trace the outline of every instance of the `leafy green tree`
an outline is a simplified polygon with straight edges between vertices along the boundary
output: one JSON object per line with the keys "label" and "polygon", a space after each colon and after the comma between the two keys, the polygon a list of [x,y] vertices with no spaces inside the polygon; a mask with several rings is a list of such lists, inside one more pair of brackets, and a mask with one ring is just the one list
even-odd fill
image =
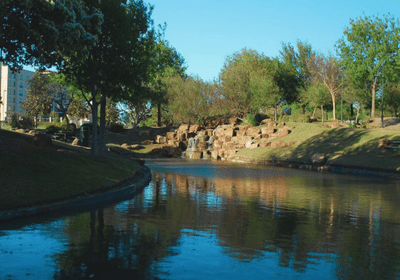
{"label": "leafy green tree", "polygon": [[[151,18],[152,8],[148,6],[141,0],[130,1],[124,0],[105,0],[99,1],[85,0],[86,3],[102,11],[104,15],[104,22],[96,46],[90,49],[87,59],[83,60],[80,56],[73,56],[66,69],[67,76],[74,85],[79,88],[91,109],[93,121],[93,131],[92,152],[96,155],[100,152],[105,151],[105,121],[106,101],[108,97],[114,101],[134,99],[136,95],[140,95],[144,86],[149,80],[152,69],[151,55],[154,47],[154,35]],[[100,104],[100,138],[97,138],[98,105]]]}
{"label": "leafy green tree", "polygon": [[49,93],[50,80],[48,75],[44,75],[37,71],[32,77],[29,82],[28,96],[26,100],[21,103],[22,107],[29,116],[35,116],[35,126],[37,126],[37,120],[38,116],[42,115],[46,115],[50,113],[52,106],[52,99]]}
{"label": "leafy green tree", "polygon": [[400,83],[390,83],[389,85],[385,87],[384,97],[385,101],[385,102],[392,111],[393,109],[394,117],[397,117],[399,108],[400,108]]}
{"label": "leafy green tree", "polygon": [[347,102],[351,104],[351,110],[353,106],[353,104],[357,107],[356,124],[357,124],[359,119],[360,113],[360,111],[364,104],[366,104],[369,99],[368,86],[369,85],[363,85],[363,84],[360,79],[354,79],[352,75],[351,74],[347,74],[344,78],[343,89],[343,99]]}
{"label": "leafy green tree", "polygon": [[112,101],[109,98],[107,101],[106,115],[105,117],[106,121],[106,125],[109,126],[110,124],[114,124],[118,122],[120,115],[121,112],[117,105],[117,103]]}
{"label": "leafy green tree", "polygon": [[303,99],[316,107],[314,107],[313,117],[311,118],[315,118],[315,111],[318,106],[321,108],[322,122],[324,122],[324,112],[323,114],[324,109],[323,109],[325,105],[329,104],[330,100],[330,96],[329,92],[327,88],[323,83],[319,82],[315,82],[309,86],[306,91],[303,92]]}
{"label": "leafy green tree", "polygon": [[74,92],[71,88],[67,87],[67,83],[65,80],[65,76],[61,74],[51,73],[49,76],[49,81],[48,90],[53,105],[53,109],[61,114],[63,118],[67,121],[67,126],[69,125],[69,121],[67,113],[68,113],[68,109],[74,97]]}
{"label": "leafy green tree", "polygon": [[0,3],[0,32],[2,35],[0,38],[0,61],[9,65],[13,69],[20,69],[26,64],[48,67],[55,65],[59,67],[63,67],[66,57],[73,55],[78,55],[85,58],[88,49],[96,43],[97,38],[103,19],[102,13],[98,9],[84,5],[83,1],[77,0],[57,0],[53,1],[43,0],[2,0]]}
{"label": "leafy green tree", "polygon": [[360,83],[368,81],[372,92],[371,117],[375,117],[376,90],[383,81],[381,73],[383,72],[385,76],[384,82],[399,80],[399,76],[396,73],[400,64],[396,61],[398,57],[400,42],[400,29],[399,22],[389,15],[382,18],[372,18],[365,16],[356,20],[350,20],[350,27],[346,28],[344,32],[344,37],[338,41],[336,48],[346,72],[350,74],[356,80]]}
{"label": "leafy green tree", "polygon": [[[183,76],[186,69],[185,62],[184,58],[178,53],[176,49],[170,46],[167,41],[162,39],[162,34],[160,34],[157,43],[156,41],[152,56],[153,61],[151,65],[154,67],[153,71],[154,73],[148,85],[149,95],[151,102],[157,106],[157,125],[161,126],[162,105],[167,103],[166,94],[165,79],[174,75],[178,74]],[[165,26],[162,31],[164,32]]]}
{"label": "leafy green tree", "polygon": [[261,108],[270,106],[274,107],[281,99],[279,88],[274,79],[275,68],[273,61],[267,57],[252,50],[243,49],[242,51],[235,53],[227,58],[220,75],[222,87],[222,93],[225,105],[229,108],[231,114],[242,117],[250,113],[258,113]]}

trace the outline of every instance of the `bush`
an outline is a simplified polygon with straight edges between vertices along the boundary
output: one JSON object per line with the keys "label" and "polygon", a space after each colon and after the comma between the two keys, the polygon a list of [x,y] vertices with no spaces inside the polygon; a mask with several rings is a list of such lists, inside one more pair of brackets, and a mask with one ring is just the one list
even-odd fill
{"label": "bush", "polygon": [[19,120],[19,115],[17,113],[13,113],[9,116],[11,117],[10,125],[12,129],[18,129],[22,127],[22,126]]}
{"label": "bush", "polygon": [[258,124],[255,116],[250,114],[246,115],[243,121],[242,125],[248,125],[257,126],[257,124]]}
{"label": "bush", "polygon": [[119,133],[124,132],[125,130],[123,125],[119,123],[113,123],[109,125],[108,129],[110,132]]}
{"label": "bush", "polygon": [[75,136],[76,132],[75,127],[71,125],[64,125],[66,124],[62,125],[59,129],[60,129],[62,133],[65,133],[67,137]]}
{"label": "bush", "polygon": [[22,128],[25,129],[30,129],[34,127],[34,122],[32,117],[25,115],[24,116],[23,114],[22,119],[20,122]]}
{"label": "bush", "polygon": [[310,116],[305,114],[297,114],[293,115],[281,115],[279,119],[279,121],[284,122],[293,122],[304,123],[308,123],[312,120],[310,120]]}
{"label": "bush", "polygon": [[51,126],[46,127],[46,134],[53,134],[57,133],[60,129],[60,127],[53,125],[49,125]]}

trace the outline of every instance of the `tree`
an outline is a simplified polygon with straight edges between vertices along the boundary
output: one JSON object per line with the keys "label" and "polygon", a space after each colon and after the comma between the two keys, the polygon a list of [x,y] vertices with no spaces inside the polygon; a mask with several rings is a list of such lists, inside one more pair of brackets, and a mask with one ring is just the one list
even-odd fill
{"label": "tree", "polygon": [[149,95],[152,101],[157,107],[157,125],[161,127],[161,110],[162,104],[166,104],[165,78],[167,78],[177,74],[183,76],[187,66],[184,66],[184,58],[177,52],[175,48],[169,46],[168,42],[160,38],[155,44],[152,64],[155,68],[153,78],[148,85],[149,89]]}
{"label": "tree", "polygon": [[55,65],[59,67],[63,67],[66,57],[73,55],[86,56],[89,47],[95,44],[103,19],[102,14],[98,9],[85,6],[83,2],[79,0],[57,0],[53,1],[43,0],[2,0],[0,3],[0,30],[2,35],[0,38],[0,61],[6,63],[13,69],[20,69],[26,64],[48,67]]}
{"label": "tree", "polygon": [[227,58],[220,75],[222,86],[222,93],[224,102],[232,114],[242,117],[247,114],[252,113],[258,113],[261,108],[270,106],[274,107],[281,99],[279,88],[274,79],[275,68],[273,61],[267,57],[252,50],[243,49],[241,52],[237,52]]}
{"label": "tree", "polygon": [[48,89],[53,106],[54,111],[61,113],[62,117],[67,120],[67,125],[69,124],[68,115],[68,109],[73,100],[74,96],[74,92],[71,88],[67,87],[67,83],[64,75],[60,74],[51,73],[49,76],[49,82]]}
{"label": "tree", "polygon": [[355,123],[357,124],[359,119],[360,111],[363,105],[369,100],[368,85],[362,82],[364,79],[354,79],[351,74],[347,74],[344,76],[343,91],[343,99],[347,102],[351,104],[351,110],[353,110],[353,104],[355,104],[357,109],[357,113]]}
{"label": "tree", "polygon": [[372,94],[371,117],[375,117],[376,90],[382,82],[382,77],[381,73],[384,72],[385,77],[384,82],[399,80],[399,78],[396,74],[396,67],[398,72],[399,62],[396,66],[396,59],[398,59],[400,39],[400,31],[399,22],[389,15],[381,19],[377,17],[374,19],[366,16],[355,21],[351,19],[350,26],[344,32],[344,37],[338,41],[336,48],[341,59],[341,63],[345,68],[346,72],[351,74],[354,79],[359,80],[367,79],[370,83]]}
{"label": "tree", "polygon": [[321,54],[317,54],[310,58],[311,71],[314,73],[315,78],[319,80],[324,84],[328,91],[330,95],[332,100],[333,112],[333,120],[336,120],[336,99],[340,94],[343,87],[343,74],[341,69],[337,60],[331,56],[325,56]]}
{"label": "tree", "polygon": [[[140,95],[144,86],[148,82],[151,71],[151,56],[154,46],[154,35],[151,18],[152,8],[146,5],[140,0],[131,1],[123,0],[105,0],[99,1],[85,0],[91,5],[103,11],[104,21],[96,46],[90,49],[87,59],[83,60],[80,56],[73,56],[66,69],[67,76],[74,85],[79,88],[91,109],[93,121],[93,131],[92,152],[96,155],[100,152],[105,151],[105,121],[106,101],[108,97],[114,101],[134,99],[136,95]],[[100,134],[97,138],[98,106],[100,103]]]}
{"label": "tree", "polygon": [[52,101],[51,97],[49,93],[49,87],[50,83],[48,75],[44,75],[37,71],[32,77],[29,82],[28,96],[26,100],[22,102],[22,107],[26,112],[30,116],[35,116],[35,126],[37,126],[37,119],[39,115],[46,115],[50,113],[52,106]]}
{"label": "tree", "polygon": [[323,115],[324,117],[323,109],[325,105],[329,104],[330,99],[329,96],[329,92],[327,88],[323,83],[319,82],[315,82],[309,86],[306,91],[303,92],[303,99],[308,102],[315,106],[313,116],[313,120],[315,116],[315,111],[318,106],[320,106],[321,110],[322,122],[324,122],[324,120]]}
{"label": "tree", "polygon": [[385,87],[384,97],[385,101],[386,104],[392,109],[394,113],[394,117],[397,117],[399,108],[400,108],[400,83],[390,83],[389,85]]}
{"label": "tree", "polygon": [[122,116],[124,121],[126,125],[131,124],[134,128],[138,126],[140,122],[146,119],[150,116],[150,111],[151,109],[147,100],[143,100],[141,101],[137,100],[136,104],[130,101],[122,101],[120,107],[122,112]]}

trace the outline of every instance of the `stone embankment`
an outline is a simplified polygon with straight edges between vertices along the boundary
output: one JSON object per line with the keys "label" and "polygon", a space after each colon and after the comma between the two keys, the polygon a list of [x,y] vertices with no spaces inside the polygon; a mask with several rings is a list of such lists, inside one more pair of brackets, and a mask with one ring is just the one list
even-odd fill
{"label": "stone embankment", "polygon": [[202,158],[209,159],[225,160],[234,157],[237,152],[241,149],[253,149],[259,147],[268,147],[280,148],[294,145],[295,141],[283,141],[279,140],[271,141],[273,139],[286,136],[291,132],[291,128],[286,127],[284,123],[279,124],[270,119],[266,119],[261,122],[260,127],[256,127],[249,125],[242,125],[238,126],[233,123],[224,125],[220,125],[215,128],[205,128],[198,125],[181,124],[178,128],[163,135],[157,135],[155,139],[155,143],[164,145],[159,148],[153,150],[153,153],[157,153],[162,156],[180,157],[184,151],[185,158],[200,159]]}

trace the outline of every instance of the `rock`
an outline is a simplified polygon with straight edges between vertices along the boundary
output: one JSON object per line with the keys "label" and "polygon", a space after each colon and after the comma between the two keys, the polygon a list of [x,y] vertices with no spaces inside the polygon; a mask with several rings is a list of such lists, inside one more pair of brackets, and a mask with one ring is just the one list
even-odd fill
{"label": "rock", "polygon": [[388,146],[390,143],[390,141],[389,140],[384,138],[385,139],[380,139],[378,142],[378,148],[380,148]]}
{"label": "rock", "polygon": [[154,144],[154,141],[152,140],[145,140],[141,142],[141,145],[149,145]]}
{"label": "rock", "polygon": [[190,125],[189,130],[190,133],[195,133],[199,131],[201,130],[199,129],[201,129],[199,125]]}
{"label": "rock", "polygon": [[25,133],[25,130],[23,129],[17,129],[16,132],[23,133]]}
{"label": "rock", "polygon": [[143,148],[143,147],[137,144],[132,144],[134,145],[129,145],[128,148],[130,150],[139,150]]}
{"label": "rock", "polygon": [[247,128],[245,135],[252,137],[256,137],[257,135],[261,133],[261,130],[253,126],[251,126]]}
{"label": "rock", "polygon": [[81,143],[80,139],[79,138],[75,138],[71,144],[71,145],[76,146],[80,145]]}
{"label": "rock", "polygon": [[261,139],[259,145],[261,147],[266,147],[271,146],[271,141],[269,141],[265,139]]}
{"label": "rock", "polygon": [[126,143],[124,143],[120,145],[120,147],[125,149],[129,149],[129,145]]}
{"label": "rock", "polygon": [[181,124],[178,129],[178,131],[185,133],[189,132],[189,125],[187,124]]}
{"label": "rock", "polygon": [[267,119],[265,119],[261,121],[260,125],[267,125],[269,127],[274,127],[278,124],[276,122],[269,118]]}
{"label": "rock", "polygon": [[220,159],[219,154],[219,150],[217,149],[215,149],[211,151],[211,157],[212,159],[216,159],[216,160]]}
{"label": "rock", "polygon": [[313,164],[325,164],[327,160],[327,158],[324,154],[320,153],[318,153],[313,155],[312,154],[311,160]]}
{"label": "rock", "polygon": [[165,144],[167,140],[168,139],[164,136],[158,135],[157,134],[155,142],[159,144]]}
{"label": "rock", "polygon": [[45,147],[49,148],[52,147],[52,140],[50,136],[44,134],[40,134],[38,133],[33,136],[33,144],[39,147]]}
{"label": "rock", "polygon": [[248,141],[245,145],[246,148],[253,149],[258,147],[260,145],[257,143],[255,143],[251,141]]}
{"label": "rock", "polygon": [[283,137],[289,135],[290,131],[289,128],[285,127],[283,128],[278,130],[277,135],[277,137]]}
{"label": "rock", "polygon": [[174,132],[167,132],[166,135],[167,140],[174,140],[176,136],[176,133]]}
{"label": "rock", "polygon": [[274,127],[262,127],[261,130],[261,134],[271,134],[275,132],[275,131]]}

